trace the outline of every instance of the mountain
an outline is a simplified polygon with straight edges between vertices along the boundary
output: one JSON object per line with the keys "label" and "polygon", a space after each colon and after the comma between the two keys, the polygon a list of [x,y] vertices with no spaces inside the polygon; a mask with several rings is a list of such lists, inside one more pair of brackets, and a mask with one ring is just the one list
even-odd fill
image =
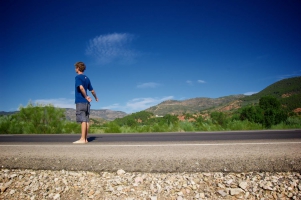
{"label": "mountain", "polygon": [[[92,109],[90,111],[90,118],[96,119],[94,118],[100,118],[104,119],[108,121],[111,121],[117,118],[121,118],[127,115],[125,112],[119,111],[114,111],[107,109],[102,109],[98,110]],[[76,113],[75,109],[70,108],[66,108],[65,114],[67,119],[72,121],[76,121]]]}
{"label": "mountain", "polygon": [[272,84],[261,91],[257,93],[250,96],[247,96],[242,99],[242,105],[246,105],[250,104],[257,103],[261,97],[269,95],[275,97],[279,100],[283,107],[287,108],[288,111],[292,111],[298,108],[301,108],[301,76],[297,77],[295,77],[281,80]]}
{"label": "mountain", "polygon": [[175,114],[180,115],[178,114],[189,113],[193,113],[202,111],[225,105],[227,105],[233,102],[237,102],[238,101],[246,95],[230,95],[232,96],[228,96],[217,98],[194,98],[180,101],[174,100],[168,100],[161,103],[155,106],[149,108],[144,111],[146,111],[154,113],[156,115]]}
{"label": "mountain", "polygon": [[11,115],[16,113],[20,111],[5,112],[7,111],[0,111],[0,116],[5,115]]}
{"label": "mountain", "polygon": [[276,97],[281,103],[288,111],[292,111],[301,110],[301,76],[295,77],[281,80],[272,84],[261,91],[257,93],[250,96],[242,95],[234,95],[217,98],[194,98],[181,101],[171,100],[165,101],[155,106],[149,108],[144,111],[153,112],[155,115],[159,115],[163,116],[167,114],[173,114],[194,113],[202,111],[218,111],[222,112],[229,111],[234,111],[241,107],[259,102],[259,99],[264,96],[270,95]]}
{"label": "mountain", "polygon": [[[99,122],[106,121],[111,121],[117,118],[121,118],[127,115],[127,113],[120,111],[114,111],[107,109],[103,109],[99,110],[91,109],[90,112],[90,118],[92,118]],[[69,108],[62,108],[65,109],[65,115],[67,119],[67,120],[76,121],[76,113],[75,109]],[[5,115],[10,115],[18,113],[19,111],[10,112],[0,111],[0,116]]]}

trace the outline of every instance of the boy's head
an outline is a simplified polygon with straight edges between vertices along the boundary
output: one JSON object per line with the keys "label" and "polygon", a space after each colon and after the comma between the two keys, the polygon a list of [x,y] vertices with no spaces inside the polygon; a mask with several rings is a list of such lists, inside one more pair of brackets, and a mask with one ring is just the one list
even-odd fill
{"label": "boy's head", "polygon": [[75,68],[79,70],[80,72],[84,72],[86,68],[85,64],[82,62],[78,62],[76,63],[75,64]]}

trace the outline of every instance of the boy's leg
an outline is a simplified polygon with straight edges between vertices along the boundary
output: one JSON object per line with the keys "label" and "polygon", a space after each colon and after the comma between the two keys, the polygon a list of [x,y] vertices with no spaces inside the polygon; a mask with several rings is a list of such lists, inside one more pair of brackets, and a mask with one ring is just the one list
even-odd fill
{"label": "boy's leg", "polygon": [[87,136],[89,132],[89,122],[86,123],[86,129],[85,140],[86,144],[88,142],[87,137]]}
{"label": "boy's leg", "polygon": [[76,104],[76,112],[77,122],[81,123],[81,137],[78,141],[72,142],[75,143],[86,143],[87,141],[87,133],[88,135],[89,124],[87,116],[87,105],[85,104]]}
{"label": "boy's leg", "polygon": [[82,132],[80,140],[86,142],[87,136],[87,122],[82,122],[81,125],[81,132]]}

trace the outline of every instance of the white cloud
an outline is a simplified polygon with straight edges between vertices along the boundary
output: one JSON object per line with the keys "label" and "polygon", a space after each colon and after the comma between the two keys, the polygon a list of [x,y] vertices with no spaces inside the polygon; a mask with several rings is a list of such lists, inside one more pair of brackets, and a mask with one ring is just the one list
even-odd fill
{"label": "white cloud", "polygon": [[[186,82],[187,84],[192,86],[193,84],[194,86],[194,81],[188,80]],[[207,83],[203,80],[198,80],[195,82],[200,83]]]}
{"label": "white cloud", "polygon": [[189,80],[187,80],[186,83],[190,85],[193,85],[193,82]]}
{"label": "white cloud", "polygon": [[244,95],[249,95],[247,96],[258,93],[256,92],[248,92],[244,93]]}
{"label": "white cloud", "polygon": [[127,113],[132,113],[147,109],[148,108],[156,105],[164,101],[169,100],[175,98],[172,96],[165,96],[167,97],[157,98],[150,98],[152,97],[146,98],[135,98],[127,102],[124,106],[117,104],[110,105],[105,107],[102,107],[102,109],[110,109],[119,110],[123,111]]}
{"label": "white cloud", "polygon": [[94,58],[99,62],[102,64],[107,64],[116,61],[123,63],[128,63],[133,61],[138,54],[136,51],[130,48],[130,44],[131,44],[134,38],[134,35],[126,33],[112,33],[114,34],[101,35],[89,40],[89,43],[86,49],[86,55],[92,56]]}
{"label": "white cloud", "polygon": [[149,83],[144,83],[137,85],[137,88],[155,88],[159,86],[160,86],[160,84],[152,82],[147,82]]}
{"label": "white cloud", "polygon": [[122,107],[117,103],[107,106],[101,108],[103,109],[117,109]]}
{"label": "white cloud", "polygon": [[203,80],[199,80],[196,82],[201,83],[207,83]]}
{"label": "white cloud", "polygon": [[56,107],[65,108],[75,108],[75,106],[74,99],[59,98],[57,99],[42,99],[34,100],[33,103],[38,104],[42,104],[46,105],[51,104]]}

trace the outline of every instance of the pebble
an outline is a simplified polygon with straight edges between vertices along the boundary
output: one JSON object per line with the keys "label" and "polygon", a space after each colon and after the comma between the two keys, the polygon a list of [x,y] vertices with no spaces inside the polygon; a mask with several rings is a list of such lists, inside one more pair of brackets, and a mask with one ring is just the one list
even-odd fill
{"label": "pebble", "polygon": [[299,172],[256,172],[234,173],[227,172],[223,173],[219,172],[193,173],[155,173],[127,172],[121,169],[115,172],[101,172],[101,173],[82,171],[69,171],[63,170],[59,171],[45,170],[13,169],[0,169],[0,199],[46,199],[56,200],[73,199],[123,199],[132,200],[136,199],[155,200],[165,199],[180,200],[188,200],[196,199],[200,200],[211,199],[277,199],[292,199],[301,200],[301,176]]}

